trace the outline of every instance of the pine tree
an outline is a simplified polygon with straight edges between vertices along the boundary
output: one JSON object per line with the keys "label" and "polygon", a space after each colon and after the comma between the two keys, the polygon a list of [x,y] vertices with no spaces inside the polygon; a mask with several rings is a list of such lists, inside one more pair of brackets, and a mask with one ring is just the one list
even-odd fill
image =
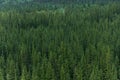
{"label": "pine tree", "polygon": [[83,80],[83,75],[82,71],[83,71],[80,64],[78,63],[79,64],[75,67],[74,72],[74,79],[77,80]]}
{"label": "pine tree", "polygon": [[68,66],[66,65],[62,65],[60,71],[60,80],[70,80],[70,78],[69,69],[64,66]]}
{"label": "pine tree", "polygon": [[27,70],[26,66],[23,66],[22,69],[22,74],[20,80],[29,80],[30,79],[30,75],[28,71]]}
{"label": "pine tree", "polygon": [[98,68],[98,66],[95,66],[95,68],[94,66],[90,76],[89,80],[101,80],[101,75],[102,77],[101,73],[102,73]]}
{"label": "pine tree", "polygon": [[32,72],[32,79],[30,80],[39,80],[40,76],[39,75],[39,65],[35,66],[37,67],[33,67]]}
{"label": "pine tree", "polygon": [[50,62],[48,61],[47,65],[46,66],[46,75],[45,73],[46,80],[56,80],[53,67],[52,66]]}
{"label": "pine tree", "polygon": [[0,80],[5,80],[5,68],[4,70],[5,66],[5,61],[3,56],[1,56],[0,59]]}
{"label": "pine tree", "polygon": [[111,79],[109,80],[118,80],[117,73],[117,69],[115,65],[113,63],[111,66],[110,74],[111,73],[110,77]]}
{"label": "pine tree", "polygon": [[15,80],[16,74],[15,76],[16,72],[15,69],[16,69],[14,60],[13,60],[11,55],[9,55],[7,59],[7,63],[6,72],[6,79],[9,80]]}
{"label": "pine tree", "polygon": [[4,73],[3,75],[4,71],[1,67],[0,69],[0,80],[5,80],[4,77]]}

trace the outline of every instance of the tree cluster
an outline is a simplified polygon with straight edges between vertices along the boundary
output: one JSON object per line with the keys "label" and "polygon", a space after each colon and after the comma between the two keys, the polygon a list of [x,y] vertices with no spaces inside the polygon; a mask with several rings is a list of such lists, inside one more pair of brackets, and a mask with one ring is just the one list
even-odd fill
{"label": "tree cluster", "polygon": [[77,5],[74,7],[65,7],[61,9],[51,10],[40,10],[36,7],[34,7],[36,11],[27,12],[26,10],[21,12],[16,10],[0,11],[0,80],[120,80],[120,5],[116,3],[108,4],[102,6],[94,4],[90,5],[83,6]]}

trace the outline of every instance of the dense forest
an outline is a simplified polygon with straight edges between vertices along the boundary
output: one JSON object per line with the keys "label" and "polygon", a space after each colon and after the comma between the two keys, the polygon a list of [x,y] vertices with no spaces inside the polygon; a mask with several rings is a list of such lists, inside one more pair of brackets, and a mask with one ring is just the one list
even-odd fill
{"label": "dense forest", "polygon": [[111,2],[117,2],[115,1],[119,2],[119,0],[0,0],[0,3],[3,4],[10,3],[10,4],[23,3],[29,3],[27,2],[32,3],[36,3],[34,2],[41,3],[45,3],[43,2],[48,3],[74,3],[72,2],[77,3],[75,2],[80,3],[103,3],[108,2],[106,3]]}
{"label": "dense forest", "polygon": [[[80,1],[90,1],[88,0],[76,0],[81,3],[65,4],[61,4],[55,3],[54,5],[50,3],[39,3],[42,0],[34,0],[38,3],[31,4],[34,1],[30,0],[23,0],[23,2],[13,6],[7,3],[11,0],[0,0],[1,1],[0,8],[0,80],[120,80],[120,2],[109,2],[104,4],[94,3],[89,4],[87,3],[84,4]],[[57,0],[53,0],[54,3]],[[93,1],[98,1],[96,0],[90,0]],[[22,0],[15,0],[18,1]]]}

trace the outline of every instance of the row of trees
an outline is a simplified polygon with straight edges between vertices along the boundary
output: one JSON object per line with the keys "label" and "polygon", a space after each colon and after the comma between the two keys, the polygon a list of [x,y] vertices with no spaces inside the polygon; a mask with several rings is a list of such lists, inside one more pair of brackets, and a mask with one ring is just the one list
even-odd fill
{"label": "row of trees", "polygon": [[48,2],[52,3],[50,2],[55,3],[70,3],[68,2],[72,3],[70,2],[74,3],[72,2],[77,3],[75,2],[79,3],[77,2],[82,3],[104,3],[109,2],[120,1],[118,0],[11,0],[13,1],[9,0],[0,0],[0,4],[14,4],[25,3],[29,3],[27,2],[32,3],[30,2],[35,3],[33,2],[42,3],[46,2],[44,3]]}
{"label": "row of trees", "polygon": [[119,80],[120,78],[120,35],[120,23],[119,25],[120,19],[120,5],[116,3],[112,4],[108,4],[103,6],[97,5],[90,5],[89,7],[76,5],[76,6],[71,8],[67,7],[63,8],[63,10],[46,10],[26,12],[26,11],[21,12],[16,10],[0,11],[0,80]]}

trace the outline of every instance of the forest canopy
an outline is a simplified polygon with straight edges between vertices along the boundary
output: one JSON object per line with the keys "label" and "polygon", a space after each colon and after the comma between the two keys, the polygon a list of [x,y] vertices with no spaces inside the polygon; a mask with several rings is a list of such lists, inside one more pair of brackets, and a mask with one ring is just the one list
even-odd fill
{"label": "forest canopy", "polygon": [[[81,3],[75,3],[69,4],[64,0],[67,4],[61,3],[56,0],[52,1],[56,3],[41,3],[45,1],[36,0],[32,1],[28,0],[1,0],[0,11],[0,80],[120,80],[120,2],[108,2],[104,4],[95,3],[91,3],[87,2],[89,0],[85,0],[85,5],[83,0],[76,0]],[[98,1],[96,0],[90,0],[93,1]],[[101,1],[103,0],[98,0]]]}
{"label": "forest canopy", "polygon": [[58,3],[62,3],[60,2],[64,3],[73,2],[71,3],[75,2],[86,3],[97,3],[101,2],[99,3],[111,2],[120,1],[118,0],[0,0],[1,5],[2,4],[9,3],[13,4],[11,3],[15,4],[16,3],[20,3],[33,2],[31,3],[36,2],[40,3],[39,2],[41,3],[44,2],[49,2]]}

